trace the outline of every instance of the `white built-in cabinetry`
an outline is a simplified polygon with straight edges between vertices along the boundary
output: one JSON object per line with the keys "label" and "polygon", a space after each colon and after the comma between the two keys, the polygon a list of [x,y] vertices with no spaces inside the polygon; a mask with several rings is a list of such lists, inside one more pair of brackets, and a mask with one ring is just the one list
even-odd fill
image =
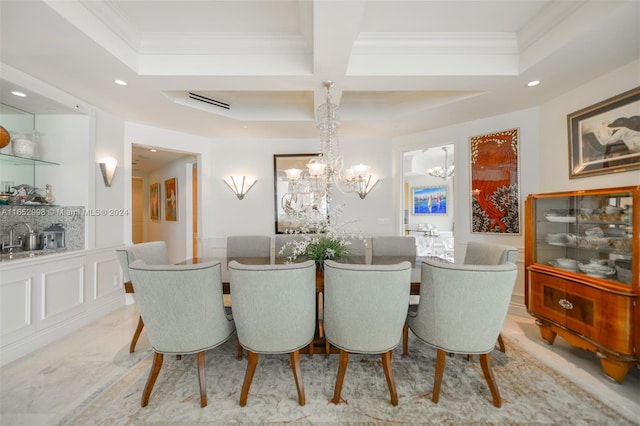
{"label": "white built-in cabinetry", "polygon": [[98,250],[82,250],[73,252],[43,256],[22,260],[13,260],[0,263],[0,354],[0,363],[3,365],[46,345],[75,330],[124,305],[125,297],[121,273],[114,248]]}

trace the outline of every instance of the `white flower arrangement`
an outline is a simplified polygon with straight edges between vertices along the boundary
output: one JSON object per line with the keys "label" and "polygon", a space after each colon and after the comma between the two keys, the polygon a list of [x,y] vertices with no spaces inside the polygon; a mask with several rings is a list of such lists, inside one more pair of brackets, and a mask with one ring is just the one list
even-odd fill
{"label": "white flower arrangement", "polygon": [[303,256],[307,259],[316,261],[320,268],[325,259],[334,260],[349,255],[349,247],[352,243],[352,239],[358,239],[363,240],[362,235],[358,232],[348,231],[346,228],[357,220],[356,219],[340,222],[339,217],[342,210],[342,206],[338,206],[333,210],[333,214],[329,217],[318,220],[317,216],[313,216],[314,220],[309,217],[301,217],[299,229],[294,231],[286,230],[285,234],[292,234],[301,235],[300,239],[292,240],[285,243],[278,253],[283,256],[291,248],[291,252],[287,257],[290,262],[295,261],[298,257]]}

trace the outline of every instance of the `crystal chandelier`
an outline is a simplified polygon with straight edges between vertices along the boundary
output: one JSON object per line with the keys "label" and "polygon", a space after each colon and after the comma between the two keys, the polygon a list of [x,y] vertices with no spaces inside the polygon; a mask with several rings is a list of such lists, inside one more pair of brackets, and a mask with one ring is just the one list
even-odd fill
{"label": "crystal chandelier", "polygon": [[431,176],[441,178],[444,180],[448,180],[454,176],[454,165],[452,164],[448,167],[448,155],[449,147],[441,147],[445,152],[445,160],[444,167],[440,166],[433,167],[427,170],[427,174]]}
{"label": "crystal chandelier", "polygon": [[339,151],[338,129],[339,125],[338,107],[331,102],[330,88],[335,84],[331,81],[326,81],[322,84],[327,88],[326,102],[318,107],[316,124],[320,135],[320,154],[306,164],[307,170],[297,169],[286,169],[285,171],[288,181],[288,191],[282,202],[283,209],[289,215],[327,211],[326,204],[331,203],[332,191],[334,186],[344,193],[357,193],[362,200],[379,181],[370,174],[370,166],[359,164],[343,170],[343,159]]}

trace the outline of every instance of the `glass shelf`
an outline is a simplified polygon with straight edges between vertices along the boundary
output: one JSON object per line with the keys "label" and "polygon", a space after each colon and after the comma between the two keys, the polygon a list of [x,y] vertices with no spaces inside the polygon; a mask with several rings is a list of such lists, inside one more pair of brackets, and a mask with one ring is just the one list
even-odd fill
{"label": "glass shelf", "polygon": [[51,162],[37,159],[20,157],[14,155],[8,154],[0,153],[0,162],[11,165],[21,165],[28,166],[41,165],[45,166],[50,165],[59,165],[59,163]]}

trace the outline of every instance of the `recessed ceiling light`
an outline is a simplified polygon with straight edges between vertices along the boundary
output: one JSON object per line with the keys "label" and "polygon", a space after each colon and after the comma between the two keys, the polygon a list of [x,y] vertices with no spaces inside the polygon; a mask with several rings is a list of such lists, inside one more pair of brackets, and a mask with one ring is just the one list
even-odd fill
{"label": "recessed ceiling light", "polygon": [[150,152],[154,152],[154,153],[158,151],[155,149],[150,149]]}
{"label": "recessed ceiling light", "polygon": [[541,83],[540,82],[539,80],[532,80],[534,81],[531,81],[526,85],[530,87],[536,86]]}
{"label": "recessed ceiling light", "polygon": [[117,79],[116,78],[115,83],[122,86],[126,86],[127,84],[127,82],[123,80]]}
{"label": "recessed ceiling light", "polygon": [[19,91],[12,91],[11,93],[16,96],[21,97],[25,97],[28,96],[24,93]]}

